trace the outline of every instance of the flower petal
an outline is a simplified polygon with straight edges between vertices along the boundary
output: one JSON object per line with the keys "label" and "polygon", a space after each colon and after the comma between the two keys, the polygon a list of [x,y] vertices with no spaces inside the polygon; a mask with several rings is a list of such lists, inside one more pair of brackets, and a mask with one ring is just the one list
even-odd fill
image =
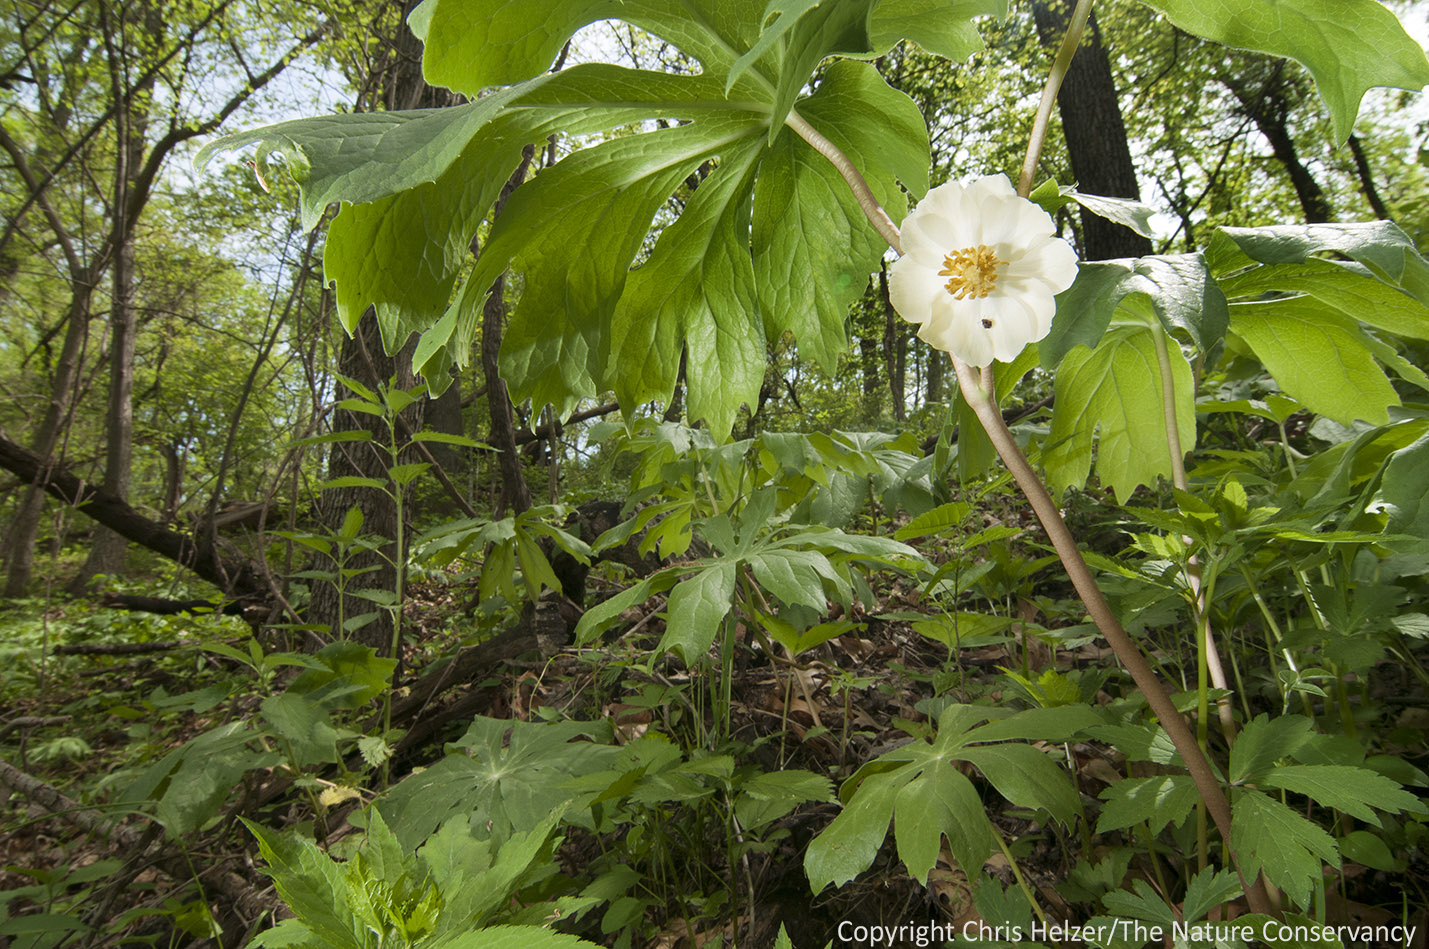
{"label": "flower petal", "polygon": [[[993,174],[963,184],[949,183],[932,190],[906,218],[903,225],[903,255],[890,269],[890,301],[906,320],[920,325],[919,338],[973,366],[986,366],[995,360],[1013,360],[1030,342],[1041,339],[1049,332],[1055,308],[1055,294],[1069,287],[1077,275],[1076,254],[1067,243],[1053,236],[1056,227],[1051,217],[1035,204],[1017,196],[1006,176]],[[995,284],[985,269],[981,286],[986,295],[954,298],[941,271],[947,255],[983,247],[991,250],[998,260]]]}
{"label": "flower petal", "polygon": [[889,298],[895,310],[908,322],[923,323],[932,318],[934,302],[939,297],[949,297],[944,288],[944,281],[934,270],[912,257],[905,255],[889,266]]}

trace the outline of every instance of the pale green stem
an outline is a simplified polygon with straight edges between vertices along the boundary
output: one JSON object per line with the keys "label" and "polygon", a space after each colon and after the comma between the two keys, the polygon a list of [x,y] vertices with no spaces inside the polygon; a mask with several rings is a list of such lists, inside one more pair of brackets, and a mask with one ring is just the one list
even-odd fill
{"label": "pale green stem", "polygon": [[1045,83],[1029,140],[1028,147],[1019,180],[1018,193],[1024,197],[1030,194],[1034,177],[1050,121],[1051,111],[1064,78],[1075,54],[1090,13],[1092,0],[1079,0],[1071,16],[1067,30]]}
{"label": "pale green stem", "polygon": [[862,174],[849,158],[835,145],[805,120],[792,108],[784,123],[833,164],[848,184],[865,215],[879,233],[897,253],[902,254],[900,231],[873,194]]}
{"label": "pale green stem", "polygon": [[[1211,764],[1163,686],[1102,596],[1093,576],[1047,488],[1036,475],[1007,428],[987,386],[991,371],[984,369],[980,386],[977,372],[956,356],[951,358],[963,394],[1035,511],[1089,614],[1146,699],[1181,756],[1212,819],[1226,842],[1230,840],[1231,810]],[[1247,897],[1254,912],[1273,912],[1258,880],[1253,884],[1246,880]]]}
{"label": "pale green stem", "polygon": [[1016,882],[1039,920],[1045,925],[1048,921],[1044,911],[1041,907],[1025,878],[1018,863],[1000,831],[989,821],[987,825],[1004,856],[1013,872]]}
{"label": "pale green stem", "polygon": [[[1165,728],[1225,841],[1230,841],[1232,816],[1229,803],[1209,762],[1163,686],[1104,599],[1054,501],[1021,452],[1005,424],[993,398],[992,369],[988,366],[982,373],[980,386],[974,369],[950,353],[962,393],[974,411],[1044,527],[1086,609]],[[792,111],[786,124],[833,163],[849,185],[868,219],[895,251],[902,252],[898,229],[873,195],[862,175],[844,153]],[[1079,0],[1069,33],[1060,50],[1047,86],[1053,99],[1069,64],[1090,7],[1090,0]],[[1250,882],[1241,878],[1251,912],[1276,914],[1259,877]],[[1050,112],[1049,104],[1034,128],[1026,165],[1035,169]],[[1018,191],[1024,198],[1030,191],[1030,172]]]}
{"label": "pale green stem", "polygon": [[[1197,631],[1197,647],[1209,673],[1211,684],[1224,693],[1217,702],[1220,727],[1228,745],[1233,744],[1235,736],[1234,714],[1227,680],[1211,628],[1210,602],[1199,559],[1193,552],[1187,559],[1186,575],[1191,594],[1192,618]],[[1185,452],[1180,440],[1176,409],[1175,381],[1172,372],[1166,335],[1159,325],[1154,325],[1151,330],[1157,357],[1162,393],[1163,414],[1174,487],[1182,491],[1189,490],[1184,461]],[[1205,688],[1199,685],[1198,715],[1204,718],[1207,714],[1207,697]],[[1195,543],[1191,537],[1183,535],[1182,542],[1189,548]]]}
{"label": "pale green stem", "polygon": [[[1275,679],[1279,684],[1279,676],[1275,666],[1274,650],[1281,643],[1283,636],[1279,624],[1259,588],[1249,568],[1243,562],[1239,568],[1253,599],[1257,604],[1266,622],[1268,656]],[[1300,695],[1307,715],[1312,721],[1315,717],[1313,706],[1307,694],[1302,691]],[[1299,670],[1289,650],[1280,648],[1292,672],[1299,674]],[[1284,694],[1282,688],[1282,706],[1288,710],[1288,699]],[[1270,641],[1272,634],[1276,643],[1273,647]]]}

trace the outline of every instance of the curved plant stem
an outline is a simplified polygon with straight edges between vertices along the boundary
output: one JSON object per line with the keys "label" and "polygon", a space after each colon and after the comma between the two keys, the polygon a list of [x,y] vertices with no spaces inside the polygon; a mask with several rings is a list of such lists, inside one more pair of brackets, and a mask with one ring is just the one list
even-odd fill
{"label": "curved plant stem", "polygon": [[[1170,696],[1104,599],[1052,497],[1021,452],[995,403],[992,366],[978,372],[950,353],[961,391],[1036,513],[1090,615],[1164,727],[1180,755],[1224,841],[1229,847],[1232,817],[1229,802],[1210,763],[1171,700]],[[792,110],[786,124],[829,160],[847,181],[866,217],[895,251],[901,253],[901,234],[852,161],[841,150]],[[1091,0],[1080,0],[1048,81],[1029,146],[1018,194],[1026,198],[1045,136],[1051,108],[1090,11]],[[1250,882],[1240,873],[1248,904],[1253,912],[1277,915],[1259,877]],[[1231,858],[1240,874],[1237,857],[1232,849]]]}
{"label": "curved plant stem", "polygon": [[[1236,732],[1232,705],[1226,676],[1211,628],[1210,599],[1199,559],[1193,552],[1187,559],[1186,574],[1192,598],[1193,621],[1198,635],[1198,650],[1204,658],[1212,685],[1223,693],[1217,703],[1221,731],[1228,745],[1233,744]],[[1163,411],[1174,486],[1181,491],[1189,490],[1184,461],[1185,454],[1180,438],[1175,408],[1175,386],[1172,374],[1166,335],[1158,324],[1152,328],[1162,392]],[[1182,536],[1182,542],[1189,548],[1193,542],[1192,537]],[[1205,717],[1205,708],[1197,713]]]}
{"label": "curved plant stem", "polygon": [[1031,192],[1032,184],[1049,125],[1051,111],[1063,80],[1077,49],[1091,10],[1091,0],[1079,0],[1071,16],[1067,30],[1047,78],[1029,139],[1028,147],[1018,183],[1018,193],[1025,197]]}
{"label": "curved plant stem", "polygon": [[835,145],[819,132],[795,111],[791,109],[785,124],[831,162],[849,185],[866,217],[895,251],[902,255],[900,231],[873,194],[866,181],[851,160]]}
{"label": "curved plant stem", "polygon": [[[1006,425],[992,397],[990,368],[980,374],[954,355],[952,361],[963,394],[1036,513],[1090,615],[1145,698],[1181,756],[1213,821],[1227,843],[1231,838],[1231,810],[1213,768],[1158,678],[1104,599],[1050,493],[1028,463]],[[1253,912],[1274,913],[1258,879],[1251,885],[1242,875],[1248,901]]]}

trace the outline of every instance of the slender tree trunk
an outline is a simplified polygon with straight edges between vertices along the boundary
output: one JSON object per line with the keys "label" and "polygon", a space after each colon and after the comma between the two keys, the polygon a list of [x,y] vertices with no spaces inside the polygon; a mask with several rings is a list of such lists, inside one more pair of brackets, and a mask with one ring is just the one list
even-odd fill
{"label": "slender tree trunk", "polygon": [[943,352],[929,347],[926,383],[926,403],[931,404],[942,401],[942,391],[945,373],[946,357]]}
{"label": "slender tree trunk", "polygon": [[[110,317],[111,342],[109,391],[106,412],[106,457],[103,485],[105,491],[119,499],[128,500],[132,473],[133,391],[136,323],[133,302],[134,246],[132,239],[123,242],[117,251],[112,271],[113,295]],[[122,571],[128,541],[112,530],[101,526],[96,533],[86,562],[69,586],[71,592],[82,593],[91,578],[99,574],[111,575]]]}
{"label": "slender tree trunk", "polygon": [[[1140,195],[1110,64],[1094,13],[1063,83],[1057,102],[1073,173],[1079,189],[1085,193],[1137,199]],[[1144,256],[1153,252],[1150,241],[1127,228],[1085,211],[1081,213],[1084,258],[1090,260]],[[1032,10],[1042,45],[1055,49],[1065,33],[1073,7],[1071,0],[1035,0]]]}
{"label": "slender tree trunk", "polygon": [[885,365],[892,405],[892,416],[897,421],[902,421],[906,418],[905,396],[905,371],[908,334],[905,329],[905,325],[892,306],[888,291],[888,273],[885,265],[879,275],[879,294],[882,301],[885,317],[883,345]]}
{"label": "slender tree trunk", "polygon": [[31,452],[42,461],[41,473],[26,487],[18,509],[7,532],[7,541],[11,554],[5,590],[6,597],[20,597],[26,594],[33,568],[35,543],[44,509],[43,476],[54,462],[54,456],[68,421],[72,394],[79,375],[81,356],[88,335],[89,309],[93,291],[90,273],[80,273],[74,278],[64,340],[51,382],[51,390],[45,413],[31,440]]}
{"label": "slender tree trunk", "polygon": [[[113,191],[114,233],[117,237],[111,274],[112,295],[110,311],[110,372],[106,419],[106,459],[103,488],[114,497],[127,501],[131,485],[133,442],[133,388],[137,322],[134,304],[135,253],[134,222],[131,216],[130,199],[138,170],[142,165],[152,94],[152,82],[128,91],[130,64],[145,59],[139,49],[156,50],[162,45],[164,21],[148,3],[137,4],[138,24],[125,23],[127,9],[120,7],[117,33],[113,31],[107,12],[101,12],[101,24],[112,34],[105,39],[113,96],[116,103],[116,161]],[[81,593],[94,575],[119,573],[123,566],[127,541],[113,530],[99,528],[85,564],[70,584],[70,592]]]}
{"label": "slender tree trunk", "polygon": [[1333,211],[1326,194],[1302,160],[1289,130],[1288,119],[1292,104],[1284,76],[1284,61],[1278,61],[1271,67],[1267,76],[1258,82],[1245,76],[1222,74],[1222,81],[1240,102],[1245,114],[1251,118],[1271,148],[1273,154],[1285,170],[1307,223],[1325,223],[1333,220]]}
{"label": "slender tree trunk", "polygon": [[674,423],[679,422],[683,416],[683,395],[686,382],[686,364],[687,352],[682,348],[675,386],[670,399],[662,415],[664,421]]}
{"label": "slender tree trunk", "polygon": [[879,369],[879,361],[878,340],[872,336],[860,335],[858,341],[862,379],[862,389],[864,397],[869,400],[876,398],[881,388],[881,383]]}
{"label": "slender tree trunk", "polygon": [[1348,145],[1353,157],[1361,188],[1377,218],[1392,221],[1393,219],[1382,199],[1375,184],[1372,171],[1360,140],[1356,135],[1351,134],[1348,138]]}
{"label": "slender tree trunk", "polygon": [[161,517],[161,523],[166,526],[171,525],[176,520],[182,495],[182,488],[187,458],[186,444],[177,441],[161,445],[160,450],[165,460],[164,491],[164,498]]}
{"label": "slender tree trunk", "polygon": [[[499,376],[498,356],[504,332],[506,313],[504,293],[504,276],[496,280],[485,303],[483,313],[481,352],[491,424],[491,442],[498,450],[497,460],[502,481],[501,492],[496,506],[499,517],[509,509],[511,513],[519,513],[531,508],[531,494],[524,477],[522,457],[516,448],[513,408],[505,382]],[[496,203],[494,214],[499,215],[510,194],[524,180],[534,154],[533,146],[527,146],[520,164],[506,184]]]}

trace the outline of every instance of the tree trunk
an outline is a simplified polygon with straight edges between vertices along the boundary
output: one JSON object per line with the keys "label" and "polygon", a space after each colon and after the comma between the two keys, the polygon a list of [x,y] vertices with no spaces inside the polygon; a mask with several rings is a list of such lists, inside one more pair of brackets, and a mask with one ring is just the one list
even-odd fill
{"label": "tree trunk", "polygon": [[883,343],[885,365],[892,405],[892,416],[897,421],[903,421],[907,415],[904,398],[906,357],[908,336],[904,323],[892,306],[888,291],[888,275],[886,264],[879,272],[879,295],[883,305],[885,318]]}
{"label": "tree trunk", "polygon": [[72,394],[79,375],[81,354],[88,334],[89,308],[93,290],[90,273],[81,273],[74,277],[64,340],[51,382],[51,390],[45,413],[31,441],[31,451],[41,461],[32,475],[7,533],[11,554],[5,590],[6,597],[20,597],[26,594],[33,568],[35,541],[43,514],[45,481],[62,433],[68,422]]}
{"label": "tree trunk", "polygon": [[[504,294],[505,283],[504,276],[496,280],[484,305],[483,314],[481,352],[491,424],[491,442],[498,451],[498,465],[502,480],[501,490],[496,507],[498,518],[506,513],[521,513],[531,507],[531,495],[524,477],[522,456],[516,449],[513,408],[505,382],[499,376],[498,356],[504,332],[506,313]],[[524,151],[521,163],[503,188],[494,208],[494,215],[499,215],[511,193],[524,179],[534,154],[534,148],[528,145]]]}
{"label": "tree trunk", "polygon": [[[1058,95],[1058,106],[1073,173],[1080,191],[1091,194],[1139,199],[1139,189],[1107,53],[1093,13]],[[1090,260],[1144,256],[1153,252],[1150,240],[1125,227],[1082,210],[1083,258]],[[1055,50],[1064,36],[1072,12],[1072,0],[1035,0],[1032,10],[1042,45]]]}
{"label": "tree trunk", "polygon": [[[115,497],[128,500],[132,469],[133,393],[136,324],[133,301],[134,245],[130,239],[123,242],[117,252],[112,270],[113,294],[110,317],[111,342],[109,391],[106,412],[106,447],[103,489]],[[70,592],[78,594],[84,591],[90,579],[99,574],[111,575],[120,572],[123,566],[127,542],[122,536],[102,526],[97,532],[85,564],[69,585]]]}
{"label": "tree trunk", "polygon": [[[123,21],[132,8],[118,7],[119,30],[105,40],[113,100],[120,105],[115,111],[116,157],[112,202],[116,243],[111,275],[112,293],[110,312],[110,373],[106,420],[106,459],[103,485],[106,492],[120,499],[128,500],[132,475],[133,391],[137,322],[134,304],[135,246],[130,200],[143,159],[152,97],[152,81],[126,92],[125,86],[132,62],[143,58],[141,49],[156,50],[163,44],[164,22],[153,6],[141,2],[136,9],[138,22],[126,25]],[[70,592],[81,593],[96,574],[116,574],[122,569],[127,541],[112,530],[100,528],[85,564],[70,584]],[[101,11],[101,23],[112,34],[106,11]]]}
{"label": "tree trunk", "polygon": [[[306,620],[329,627],[329,639],[347,638],[371,647],[385,655],[390,649],[392,626],[390,614],[381,609],[373,621],[355,630],[342,630],[342,622],[374,610],[373,602],[352,594],[362,590],[394,591],[396,584],[396,506],[384,492],[368,487],[341,487],[324,490],[319,503],[320,520],[333,532],[341,526],[348,511],[355,507],[363,513],[362,533],[382,539],[382,549],[357,553],[344,566],[349,570],[368,571],[346,579],[342,596],[336,583],[319,582],[314,588]],[[393,356],[385,355],[375,315],[369,311],[362,317],[353,335],[343,340],[339,356],[338,372],[374,389],[388,384],[407,390],[416,384],[410,361],[412,345]],[[368,430],[373,442],[334,442],[328,462],[328,478],[361,477],[387,482],[390,457],[382,448],[390,438],[385,420],[369,414],[339,410],[334,414],[333,431]],[[401,414],[410,432],[421,430],[423,401],[417,401]],[[357,394],[340,386],[339,398],[355,398]]]}
{"label": "tree trunk", "polygon": [[[350,638],[385,654],[391,650],[392,626],[390,613],[380,609],[375,620],[353,631],[341,629],[342,622],[375,609],[371,601],[351,596],[353,590],[395,591],[397,575],[395,567],[397,517],[395,505],[386,494],[373,488],[341,488],[326,490],[319,501],[321,521],[336,532],[350,509],[357,507],[363,514],[362,533],[382,539],[383,550],[358,553],[346,566],[353,570],[375,568],[347,580],[341,597],[336,584],[321,582],[315,586],[306,617],[309,622],[329,626],[329,638]],[[450,106],[454,101],[450,93],[427,85],[420,72],[421,46],[406,25],[405,16],[417,4],[403,2],[392,5],[403,14],[396,33],[369,78],[374,94],[365,104],[379,103],[387,110]],[[405,390],[416,384],[411,365],[412,344],[393,356],[386,355],[375,316],[370,309],[360,320],[354,333],[343,340],[338,359],[338,372],[373,389],[390,384]],[[329,478],[361,476],[386,481],[390,457],[377,447],[388,443],[389,435],[385,420],[368,414],[338,411],[333,422],[334,431],[370,430],[375,444],[357,442],[335,443],[329,456]],[[407,431],[414,433],[422,429],[425,402],[419,400],[401,414]],[[340,396],[352,397],[343,387]]]}
{"label": "tree trunk", "polygon": [[1307,223],[1325,223],[1333,220],[1333,212],[1325,193],[1301,159],[1288,127],[1288,118],[1292,105],[1284,74],[1285,62],[1277,60],[1261,80],[1250,76],[1222,74],[1222,81],[1240,102],[1245,114],[1251,118],[1270,146],[1273,154],[1285,170],[1298,200]]}
{"label": "tree trunk", "polygon": [[926,384],[926,404],[934,404],[942,401],[942,391],[947,359],[943,352],[929,347],[929,351]]}
{"label": "tree trunk", "polygon": [[1392,221],[1393,217],[1384,203],[1375,184],[1371,168],[1359,138],[1351,133],[1347,142],[1352,155],[1361,187],[1377,218]]}

